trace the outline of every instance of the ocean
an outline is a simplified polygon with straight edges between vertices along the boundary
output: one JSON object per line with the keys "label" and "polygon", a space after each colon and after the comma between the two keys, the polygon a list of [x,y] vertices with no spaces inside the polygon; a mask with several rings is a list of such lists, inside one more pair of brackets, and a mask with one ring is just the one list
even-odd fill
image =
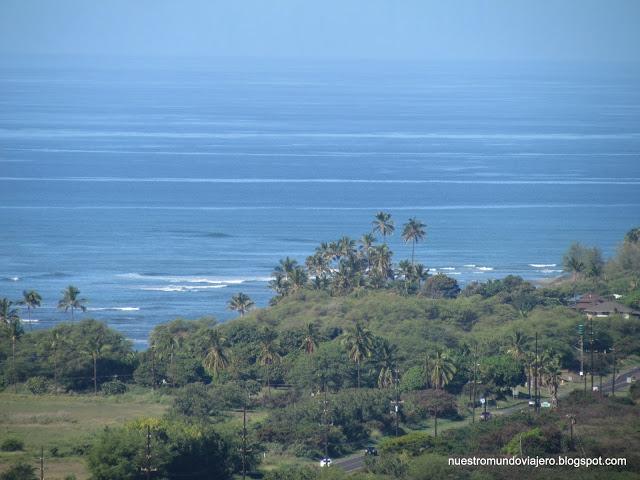
{"label": "ocean", "polygon": [[[560,275],[562,254],[573,240],[600,247],[610,257],[626,231],[640,223],[640,72],[620,65],[389,63],[224,62],[208,60],[165,62],[137,60],[121,64],[97,61],[81,64],[52,59],[0,66],[0,297],[18,298],[23,289],[37,289],[45,299],[26,329],[48,327],[69,317],[55,308],[62,289],[71,283],[79,287],[90,308],[83,316],[106,321],[142,348],[153,325],[172,319],[214,316],[222,322],[235,316],[225,308],[230,296],[242,290],[263,307],[272,295],[267,285],[273,267],[286,255],[303,262],[318,243],[347,235],[357,238],[370,231],[372,216],[381,209],[392,213],[398,228],[411,216],[427,223],[427,239],[416,248],[416,258],[432,270],[450,274],[463,283],[515,274],[534,280]],[[411,255],[398,232],[388,240],[396,262]]]}

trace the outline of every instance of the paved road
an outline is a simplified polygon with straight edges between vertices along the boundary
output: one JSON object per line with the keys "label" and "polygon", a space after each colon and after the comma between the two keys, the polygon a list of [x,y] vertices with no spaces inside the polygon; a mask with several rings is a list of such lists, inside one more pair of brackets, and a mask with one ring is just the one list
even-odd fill
{"label": "paved road", "polygon": [[[351,472],[363,468],[365,457],[361,452],[354,455],[340,459],[334,460],[333,465],[338,466],[347,472]],[[640,367],[638,367],[619,374],[616,378],[615,385],[616,391],[621,390],[628,386],[627,377],[632,376],[640,377]],[[523,405],[521,404],[499,410],[494,410],[493,413],[499,415],[510,414],[523,409]],[[611,382],[610,380],[603,384],[602,393],[610,393],[612,389],[611,386]],[[598,378],[594,376],[594,385],[599,385]],[[590,380],[588,377],[588,388],[590,388]]]}

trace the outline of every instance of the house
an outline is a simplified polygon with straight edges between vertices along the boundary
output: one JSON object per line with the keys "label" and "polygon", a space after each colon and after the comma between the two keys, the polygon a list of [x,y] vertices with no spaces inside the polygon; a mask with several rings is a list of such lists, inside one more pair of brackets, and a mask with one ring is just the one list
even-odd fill
{"label": "house", "polygon": [[627,319],[633,317],[640,318],[640,311],[635,310],[617,302],[612,301],[593,293],[588,293],[578,298],[574,306],[575,309],[586,314],[588,318],[601,317],[608,317],[611,315],[620,315]]}

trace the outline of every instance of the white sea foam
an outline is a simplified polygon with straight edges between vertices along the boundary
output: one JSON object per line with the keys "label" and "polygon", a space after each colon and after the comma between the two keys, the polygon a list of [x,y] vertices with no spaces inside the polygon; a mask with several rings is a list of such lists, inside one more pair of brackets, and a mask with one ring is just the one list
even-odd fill
{"label": "white sea foam", "polygon": [[477,267],[477,270],[482,271],[491,271],[495,269],[492,267],[480,266],[482,267]]}
{"label": "white sea foam", "polygon": [[474,264],[465,264],[464,267],[469,268],[474,268],[477,266]]}
{"label": "white sea foam", "polygon": [[168,286],[158,286],[140,287],[141,290],[150,291],[173,292],[195,292],[210,289],[226,288],[229,285],[204,285],[206,286],[198,285],[200,286],[192,285],[189,286],[185,285],[170,285]]}
{"label": "white sea foam", "polygon": [[247,282],[267,282],[271,280],[271,277],[241,277],[237,278],[219,277],[193,276],[165,275],[157,275],[134,273],[127,273],[125,274],[118,274],[117,277],[135,280],[144,280],[163,281],[173,283],[188,283],[216,285],[238,285]]}
{"label": "white sea foam", "polygon": [[93,311],[138,311],[141,309],[138,307],[91,307],[86,310]]}
{"label": "white sea foam", "polygon": [[31,318],[33,319],[21,319],[21,322],[24,323],[39,323],[40,321],[39,319],[35,319]]}
{"label": "white sea foam", "polygon": [[554,267],[557,265],[554,263],[550,264],[529,264],[529,266],[536,268],[543,268],[550,267]]}
{"label": "white sea foam", "polygon": [[440,267],[439,270],[452,271],[456,270],[456,268],[454,267]]}
{"label": "white sea foam", "polygon": [[542,273],[560,273],[564,271],[560,269],[541,269],[543,270],[538,270]]}

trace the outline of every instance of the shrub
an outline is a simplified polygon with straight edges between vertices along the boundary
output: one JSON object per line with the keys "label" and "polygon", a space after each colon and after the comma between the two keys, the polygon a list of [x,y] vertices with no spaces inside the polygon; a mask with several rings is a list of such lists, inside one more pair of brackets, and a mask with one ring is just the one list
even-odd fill
{"label": "shrub", "polygon": [[113,381],[106,382],[101,385],[101,391],[106,395],[120,395],[125,393],[127,389],[126,384],[118,380],[111,380]]}
{"label": "shrub", "polygon": [[0,450],[8,452],[15,451],[20,451],[24,449],[24,441],[14,438],[6,438],[0,446]]}
{"label": "shrub", "polygon": [[29,378],[26,382],[26,387],[32,394],[37,395],[41,395],[45,393],[49,390],[49,385],[48,381],[45,377],[39,376]]}
{"label": "shrub", "polygon": [[7,470],[0,475],[0,480],[37,480],[34,467],[24,462],[20,462],[13,465]]}

